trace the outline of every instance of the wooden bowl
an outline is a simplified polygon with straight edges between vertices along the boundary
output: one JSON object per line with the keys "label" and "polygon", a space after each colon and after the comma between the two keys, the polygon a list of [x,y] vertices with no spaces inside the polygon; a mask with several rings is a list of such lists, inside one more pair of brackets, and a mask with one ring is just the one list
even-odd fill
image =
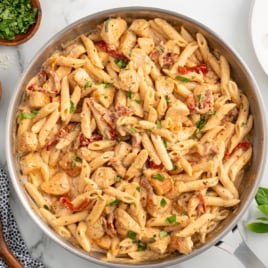
{"label": "wooden bowl", "polygon": [[37,31],[40,25],[42,15],[41,6],[39,0],[33,0],[31,1],[33,9],[34,8],[37,8],[38,10],[37,16],[35,24],[31,25],[28,30],[27,33],[23,34],[18,34],[14,37],[16,38],[12,40],[1,39],[0,37],[0,45],[9,46],[16,46],[21,44],[33,37],[33,36]]}

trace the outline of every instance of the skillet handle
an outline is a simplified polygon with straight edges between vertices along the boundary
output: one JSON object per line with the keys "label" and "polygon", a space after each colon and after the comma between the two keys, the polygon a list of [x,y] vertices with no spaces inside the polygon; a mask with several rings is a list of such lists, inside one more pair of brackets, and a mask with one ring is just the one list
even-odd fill
{"label": "skillet handle", "polygon": [[255,254],[246,244],[244,240],[243,240],[238,228],[237,225],[232,229],[232,232],[235,237],[237,241],[237,245],[235,246],[230,245],[223,241],[219,241],[215,246],[216,246],[237,257],[240,262],[246,267],[244,268],[253,268],[251,267],[258,268],[268,268]]}

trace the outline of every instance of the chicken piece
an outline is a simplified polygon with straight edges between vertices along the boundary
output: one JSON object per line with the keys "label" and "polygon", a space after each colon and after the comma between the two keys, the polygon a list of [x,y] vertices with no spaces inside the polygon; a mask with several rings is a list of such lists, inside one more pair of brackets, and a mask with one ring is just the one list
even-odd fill
{"label": "chicken piece", "polygon": [[115,92],[115,88],[113,87],[107,88],[106,89],[104,85],[100,85],[102,86],[98,86],[96,90],[94,91],[92,96],[102,105],[106,108],[108,108],[112,105],[114,98]]}
{"label": "chicken piece", "polygon": [[27,131],[23,133],[22,133],[19,139],[20,139],[19,146],[19,151],[25,153],[25,152],[34,151],[36,150],[38,146],[38,142],[37,135],[34,133]]}
{"label": "chicken piece", "polygon": [[143,19],[135,19],[130,26],[129,29],[130,30],[137,34],[137,35],[142,37],[147,35],[148,30],[150,26],[149,22],[147,20]]}
{"label": "chicken piece", "polygon": [[105,235],[107,236],[104,236],[99,239],[94,240],[95,243],[100,247],[106,250],[109,250],[112,244],[112,240],[109,236]]}
{"label": "chicken piece", "polygon": [[100,167],[93,173],[92,178],[100,188],[104,188],[108,187],[113,184],[115,183],[115,179],[117,175],[113,168],[109,167]]}
{"label": "chicken piece", "polygon": [[192,250],[193,246],[193,242],[191,238],[192,237],[177,237],[176,234],[172,234],[169,245],[170,249],[175,250],[176,250],[182,254],[189,254]]}
{"label": "chicken piece", "polygon": [[152,243],[150,243],[150,249],[155,252],[161,254],[165,253],[167,249],[168,245],[170,241],[170,236],[167,235],[167,236],[161,238]]}
{"label": "chicken piece", "polygon": [[102,218],[99,218],[95,223],[90,225],[87,229],[86,234],[90,239],[96,240],[100,239],[104,236],[105,232],[103,224],[103,222]]}
{"label": "chicken piece", "polygon": [[[91,85],[90,81],[92,81],[92,79],[88,74],[85,69],[81,68],[79,68],[74,71],[73,70],[72,76],[73,80],[82,88],[86,88],[87,82],[90,86]],[[92,89],[93,91],[93,88]]]}
{"label": "chicken piece", "polygon": [[130,31],[125,31],[121,37],[120,41],[120,45],[119,49],[127,58],[129,55],[130,52],[131,54],[131,50],[136,44],[136,36],[134,32]]}
{"label": "chicken piece", "polygon": [[138,247],[137,243],[133,243],[133,240],[129,238],[127,238],[123,240],[119,243],[119,254],[126,254],[132,252],[134,252],[138,250]]}
{"label": "chicken piece", "polygon": [[139,88],[139,78],[136,72],[137,71],[131,70],[122,70],[119,74],[119,85],[120,89],[121,89],[128,92],[137,92]]}
{"label": "chicken piece", "polygon": [[120,208],[117,208],[115,213],[115,217],[116,221],[115,223],[118,233],[123,236],[126,236],[128,231],[131,231],[139,234],[141,231],[141,229],[137,222],[124,210]]}
{"label": "chicken piece", "polygon": [[50,103],[50,99],[49,96],[48,96],[42,92],[34,91],[29,94],[29,105],[34,109],[39,109],[46,105],[46,104]]}
{"label": "chicken piece", "polygon": [[67,176],[64,172],[59,172],[54,175],[47,181],[44,181],[40,186],[41,190],[42,190],[47,193],[53,195],[62,195],[67,194],[70,190],[70,185],[69,180]]}
{"label": "chicken piece", "polygon": [[146,52],[146,54],[148,54],[152,51],[154,47],[154,43],[152,39],[151,38],[141,37],[142,38],[138,38],[138,44],[140,48]]}
{"label": "chicken piece", "polygon": [[59,165],[69,176],[74,177],[78,176],[80,174],[81,170],[81,159],[73,153],[71,152],[67,152],[67,153],[63,155],[59,162]]}
{"label": "chicken piece", "polygon": [[174,80],[165,76],[160,76],[155,82],[155,86],[158,96],[166,96],[171,95],[174,89]]}
{"label": "chicken piece", "polygon": [[112,45],[116,44],[119,39],[123,33],[124,33],[127,28],[127,24],[126,21],[120,18],[108,18],[103,24],[103,25],[100,35],[101,33],[101,36],[106,43]]}

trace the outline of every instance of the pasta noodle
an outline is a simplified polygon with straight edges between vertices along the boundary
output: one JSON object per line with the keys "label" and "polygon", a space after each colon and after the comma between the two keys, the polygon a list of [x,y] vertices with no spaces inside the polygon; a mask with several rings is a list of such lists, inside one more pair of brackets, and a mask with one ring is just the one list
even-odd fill
{"label": "pasta noodle", "polygon": [[241,177],[252,157],[251,132],[253,122],[248,99],[232,78],[232,72],[227,59],[218,53],[214,54],[202,33],[192,34],[182,25],[179,29],[162,18],[125,20],[115,17],[109,18],[98,25],[96,32],[84,34],[52,55],[42,66],[40,72],[30,80],[25,89],[25,96],[19,108],[17,123],[17,152],[22,175],[26,178],[24,187],[44,219],[58,234],[88,253],[95,250],[105,255],[104,260],[122,263],[137,263],[164,258],[172,253],[187,254],[206,241],[207,235],[221,223],[236,207],[240,202],[238,189]]}

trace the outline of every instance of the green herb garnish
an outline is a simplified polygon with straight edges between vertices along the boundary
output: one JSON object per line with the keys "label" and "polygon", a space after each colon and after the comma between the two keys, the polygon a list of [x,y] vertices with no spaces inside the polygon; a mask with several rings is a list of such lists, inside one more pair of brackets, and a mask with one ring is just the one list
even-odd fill
{"label": "green herb garnish", "polygon": [[175,222],[176,222],[176,214],[175,214],[171,215],[171,216],[166,218],[166,222],[170,224],[171,224]]}
{"label": "green herb garnish", "polygon": [[119,59],[115,59],[114,61],[117,66],[121,69],[125,69],[127,66],[127,61],[123,59],[117,58]]}
{"label": "green herb garnish", "polygon": [[77,157],[79,156],[74,155],[73,157],[72,155],[71,162],[71,167],[72,169],[76,167],[76,163],[79,162],[81,162],[81,158]]}
{"label": "green herb garnish", "polygon": [[134,100],[137,104],[141,104],[143,102],[140,100],[136,99]]}
{"label": "green herb garnish", "polygon": [[120,182],[121,181],[121,177],[120,176],[116,176],[115,179],[116,182]]}
{"label": "green herb garnish", "polygon": [[167,203],[165,199],[163,197],[160,202],[161,207],[164,208],[165,207]]}
{"label": "green herb garnish", "polygon": [[74,113],[75,111],[75,105],[73,101],[70,101],[70,113]]}
{"label": "green herb garnish", "polygon": [[128,231],[127,235],[129,239],[130,238],[132,241],[136,242],[136,238],[137,234],[136,233],[132,231]]}
{"label": "green herb garnish", "polygon": [[157,120],[156,123],[158,129],[162,128],[161,127],[161,121],[159,120]]}
{"label": "green herb garnish", "polygon": [[113,201],[109,203],[109,207],[110,206],[116,205],[121,203],[121,200],[117,199],[113,200]]}
{"label": "green herb garnish", "polygon": [[257,233],[268,233],[268,223],[264,223],[268,221],[268,189],[268,188],[260,187],[259,188],[255,196],[255,199],[258,205],[258,209],[264,214],[267,215],[267,217],[259,217],[255,219],[259,221],[247,224],[246,227],[251,231]]}
{"label": "green herb garnish", "polygon": [[114,84],[110,83],[105,83],[104,86],[104,88],[109,88]]}
{"label": "green herb garnish", "polygon": [[0,39],[13,40],[17,34],[26,34],[31,25],[35,24],[36,22],[38,10],[37,8],[33,8],[30,0],[2,0],[0,3]]}
{"label": "green herb garnish", "polygon": [[169,234],[165,231],[160,231],[159,236],[161,238],[165,237]]}
{"label": "green herb garnish", "polygon": [[132,134],[136,133],[136,129],[134,127],[130,127],[129,129],[131,133],[134,133]]}
{"label": "green herb garnish", "polygon": [[183,76],[177,75],[175,78],[175,79],[186,83],[190,81],[188,78]]}
{"label": "green herb garnish", "polygon": [[152,175],[152,178],[157,180],[162,181],[164,180],[164,177],[163,176],[159,174],[154,174],[156,175]]}
{"label": "green herb garnish", "polygon": [[141,188],[140,190],[140,186],[137,186],[136,189],[136,191],[140,192]]}
{"label": "green herb garnish", "polygon": [[38,111],[34,111],[36,110],[32,111],[31,113],[21,112],[19,116],[19,120],[21,121],[25,119],[31,119],[35,117],[38,113]]}
{"label": "green herb garnish", "polygon": [[127,97],[131,99],[133,97],[133,93],[129,91],[127,93]]}

